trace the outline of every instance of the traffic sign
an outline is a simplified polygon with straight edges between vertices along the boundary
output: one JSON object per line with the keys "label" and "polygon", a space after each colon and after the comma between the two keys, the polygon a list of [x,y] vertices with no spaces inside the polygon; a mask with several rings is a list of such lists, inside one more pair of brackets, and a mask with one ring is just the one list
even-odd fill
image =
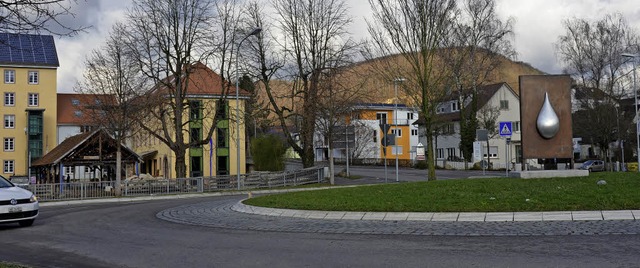
{"label": "traffic sign", "polygon": [[511,136],[512,134],[512,122],[499,122],[500,137],[501,136]]}

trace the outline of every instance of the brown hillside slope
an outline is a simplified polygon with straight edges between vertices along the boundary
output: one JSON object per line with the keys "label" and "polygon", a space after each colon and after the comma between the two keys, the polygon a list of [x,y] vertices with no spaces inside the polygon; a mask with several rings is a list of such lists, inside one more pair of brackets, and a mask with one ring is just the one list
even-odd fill
{"label": "brown hillside slope", "polygon": [[[360,62],[348,67],[344,68],[341,73],[338,84],[345,85],[353,85],[350,90],[360,90],[358,102],[363,103],[393,103],[395,93],[393,79],[392,77],[383,77],[377,70],[383,66],[405,66],[402,68],[410,68],[399,54],[387,57],[380,58],[373,60]],[[513,61],[500,55],[500,65],[489,76],[483,84],[492,84],[502,82],[506,82],[519,95],[519,86],[518,77],[521,75],[540,75],[545,73],[524,62]],[[295,111],[301,107],[301,100],[298,95],[292,98],[295,94],[297,85],[293,82],[280,80],[273,80],[271,86],[278,106]],[[398,88],[399,103],[405,103],[409,105],[413,105],[411,99],[406,97],[400,85]],[[264,85],[258,83],[257,87],[259,99],[269,102],[264,89]],[[270,118],[276,116],[272,112]],[[394,62],[389,65],[389,61]],[[272,110],[271,105],[268,109]]]}

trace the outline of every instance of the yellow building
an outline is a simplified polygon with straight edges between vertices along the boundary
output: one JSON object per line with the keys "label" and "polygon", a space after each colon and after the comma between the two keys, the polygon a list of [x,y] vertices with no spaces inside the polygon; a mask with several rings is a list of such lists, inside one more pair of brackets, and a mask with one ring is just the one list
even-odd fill
{"label": "yellow building", "polygon": [[5,177],[30,175],[29,164],[42,156],[57,145],[56,124],[57,108],[56,104],[57,84],[57,68],[59,64],[53,37],[48,35],[39,35],[0,33],[0,71],[3,75],[3,80],[0,86],[3,98],[3,104],[0,108],[0,113],[3,119],[3,125],[1,133],[3,144],[3,149],[0,153],[0,159],[2,166],[1,174]]}
{"label": "yellow building", "polygon": [[[215,120],[218,124],[208,144],[193,146],[187,149],[185,157],[187,176],[191,177],[225,175],[235,175],[238,171],[237,167],[236,106],[240,111],[240,115],[244,116],[244,102],[250,95],[242,89],[239,93],[239,108],[235,98],[235,86],[226,92],[221,87],[221,77],[202,63],[197,63],[192,66],[186,97],[188,105],[183,115],[184,126],[183,130],[185,143],[189,143],[188,139],[201,140],[206,136]],[[140,133],[129,141],[130,147],[142,157],[144,161],[140,168],[140,173],[147,173],[155,177],[176,178],[175,165],[176,155],[167,145],[146,131],[140,131]],[[246,173],[246,153],[244,123],[241,118],[240,123],[240,173]],[[146,126],[157,129],[157,133],[161,133],[160,123],[152,120]],[[224,107],[216,107],[216,101],[223,99]]]}
{"label": "yellow building", "polygon": [[[335,158],[344,159],[347,149],[350,162],[357,163],[380,163],[382,159],[394,160],[398,159],[401,165],[409,165],[416,157],[416,148],[418,144],[418,127],[413,124],[417,119],[418,115],[414,108],[401,104],[396,105],[392,104],[378,103],[374,104],[364,104],[354,105],[347,121],[346,134],[344,126],[337,126],[333,133],[334,144],[331,152]],[[323,161],[329,159],[328,150],[329,146],[327,138],[320,133],[316,133],[315,137],[316,151],[316,161]],[[385,136],[381,128],[381,124],[388,124],[387,134],[396,134],[393,143],[383,147],[382,141]]]}
{"label": "yellow building", "polygon": [[[395,159],[396,157],[406,163],[415,158],[415,148],[418,143],[418,128],[413,124],[418,118],[417,113],[414,109],[402,104],[395,105],[393,104],[367,104],[363,105],[358,105],[354,107],[354,114],[353,121],[362,124],[367,124],[373,130],[372,143],[376,148],[375,153],[380,158]],[[389,128],[387,134],[394,134],[395,138],[394,145],[390,145],[386,147],[386,157],[382,143],[384,135],[380,126],[383,123],[388,125]]]}

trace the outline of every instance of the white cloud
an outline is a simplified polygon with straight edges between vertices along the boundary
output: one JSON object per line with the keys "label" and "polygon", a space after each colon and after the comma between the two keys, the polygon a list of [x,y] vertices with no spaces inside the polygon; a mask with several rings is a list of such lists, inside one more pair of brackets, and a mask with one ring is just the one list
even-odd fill
{"label": "white cloud", "polygon": [[[556,59],[554,45],[559,35],[563,34],[562,21],[574,17],[598,19],[607,13],[619,12],[625,16],[629,23],[636,31],[640,31],[640,6],[635,0],[496,0],[499,14],[503,19],[513,16],[516,20],[514,45],[518,55],[518,60],[524,61],[541,70],[550,73],[558,73],[562,72],[562,66]],[[58,71],[58,92],[72,92],[77,79],[82,77],[84,59],[92,50],[100,47],[111,27],[117,21],[123,19],[125,10],[131,3],[127,1],[121,1],[99,0],[97,5],[93,3],[83,9],[78,24],[85,23],[93,24],[94,28],[88,29],[89,33],[72,38],[57,39],[56,44],[61,65]],[[367,0],[348,0],[347,4],[353,17],[353,24],[350,31],[356,41],[368,36],[365,19],[371,17],[371,11]]]}
{"label": "white cloud", "polygon": [[100,48],[109,32],[111,28],[115,23],[124,19],[126,8],[125,3],[117,1],[100,0],[98,8],[82,9],[84,22],[78,22],[77,25],[92,25],[86,32],[74,37],[70,37],[57,38],[56,45],[60,66],[58,69],[58,83],[57,87],[58,91],[67,93],[74,92],[74,87],[77,81],[82,78],[85,57],[89,55],[92,50]]}
{"label": "white cloud", "polygon": [[577,18],[599,19],[605,14],[619,12],[626,18],[630,26],[634,27],[636,31],[640,30],[640,7],[635,0],[598,1],[594,0],[565,0],[561,1],[553,0],[522,1],[504,0],[497,0],[499,14],[504,18],[512,16],[516,19],[515,30],[515,48],[519,55],[518,59],[531,64],[535,67],[549,73],[562,73],[562,67],[556,58],[554,46],[559,36],[565,33],[562,24],[566,19]]}

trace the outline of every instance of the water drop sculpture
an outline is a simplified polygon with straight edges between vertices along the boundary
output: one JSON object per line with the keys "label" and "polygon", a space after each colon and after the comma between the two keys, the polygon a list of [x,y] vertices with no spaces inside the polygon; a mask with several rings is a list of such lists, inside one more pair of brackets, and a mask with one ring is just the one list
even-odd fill
{"label": "water drop sculpture", "polygon": [[544,102],[540,111],[538,115],[537,122],[537,128],[540,135],[545,138],[549,139],[555,136],[558,132],[560,128],[560,123],[559,118],[553,108],[549,100],[548,94],[549,93],[545,92],[545,97]]}

